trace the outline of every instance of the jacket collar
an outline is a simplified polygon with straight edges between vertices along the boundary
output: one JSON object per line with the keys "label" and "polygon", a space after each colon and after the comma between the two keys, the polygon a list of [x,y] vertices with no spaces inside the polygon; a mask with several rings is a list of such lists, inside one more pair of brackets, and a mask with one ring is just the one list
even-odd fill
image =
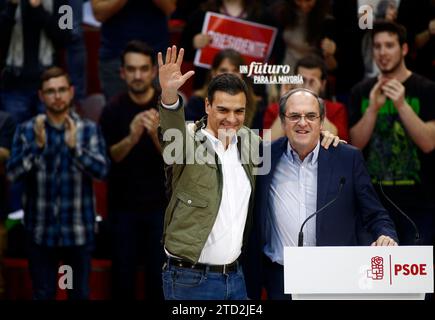
{"label": "jacket collar", "polygon": [[326,202],[326,197],[332,174],[333,170],[334,160],[332,154],[332,148],[336,148],[332,146],[327,151],[325,148],[321,147],[319,151],[318,166],[318,181],[317,186],[318,184],[317,193],[317,209],[323,206]]}
{"label": "jacket collar", "polygon": [[[207,116],[205,116],[195,123],[194,132],[195,138],[200,144],[205,144],[205,148],[212,148],[209,150],[214,150],[212,147],[213,142],[208,139],[206,135],[201,132],[201,129],[205,129],[207,125]],[[251,149],[249,146],[242,146],[242,141],[246,141],[248,139],[248,143],[252,142],[251,141],[250,137],[242,139],[239,131],[237,134],[237,143],[238,155],[240,160],[245,159],[249,159],[249,153]],[[255,184],[255,180],[253,179],[252,172],[253,169],[250,163],[243,163],[242,161],[242,165],[250,181],[252,189]],[[218,164],[219,160],[217,155],[215,152],[215,163]],[[248,129],[247,134],[251,134]]]}

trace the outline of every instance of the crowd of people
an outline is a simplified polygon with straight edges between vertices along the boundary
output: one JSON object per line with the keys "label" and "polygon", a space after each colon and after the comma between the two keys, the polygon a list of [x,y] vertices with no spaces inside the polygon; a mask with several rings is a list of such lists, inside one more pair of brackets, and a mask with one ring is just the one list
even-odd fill
{"label": "crowd of people", "polygon": [[[283,247],[298,245],[298,229],[305,218],[330,201],[339,189],[341,196],[327,211],[307,224],[304,246],[406,245],[434,245],[435,215],[435,1],[376,0],[375,19],[372,29],[360,29],[357,0],[214,0],[189,2],[172,0],[90,0],[94,16],[101,24],[98,65],[99,78],[106,103],[97,122],[84,118],[81,107],[86,97],[86,52],[81,25],[83,0],[0,0],[0,230],[10,212],[24,210],[23,244],[25,243],[34,299],[44,300],[56,298],[58,267],[61,262],[74,270],[73,289],[68,290],[69,299],[88,299],[90,267],[95,247],[95,180],[102,180],[107,186],[108,247],[110,251],[113,299],[135,299],[137,290],[136,273],[138,263],[144,266],[144,298],[151,300],[193,299],[242,300],[249,298],[292,299],[284,293]],[[289,66],[293,74],[302,76],[303,84],[255,84],[249,76],[240,72],[246,60],[237,50],[227,48],[215,54],[210,70],[193,65],[194,52],[209,45],[212,38],[201,30],[207,11],[275,27],[278,32],[268,63]],[[60,6],[72,6],[74,19],[72,30],[59,28]],[[171,43],[168,18],[185,19],[179,43]],[[270,157],[260,157],[261,150],[271,142]],[[398,206],[417,225],[417,233],[406,217],[396,211]],[[193,81],[193,93],[183,89],[187,81]],[[258,166],[261,161],[269,170],[260,174]],[[3,249],[0,231],[0,279]]]}

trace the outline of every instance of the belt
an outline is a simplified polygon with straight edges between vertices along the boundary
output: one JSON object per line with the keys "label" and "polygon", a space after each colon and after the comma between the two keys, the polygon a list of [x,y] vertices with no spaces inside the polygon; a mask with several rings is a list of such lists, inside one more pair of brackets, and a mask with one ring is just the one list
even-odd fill
{"label": "belt", "polygon": [[239,264],[237,260],[229,264],[221,265],[215,265],[205,264],[199,263],[193,264],[187,261],[175,258],[169,257],[167,261],[168,266],[172,266],[184,268],[197,270],[213,272],[225,274],[232,272],[236,272]]}

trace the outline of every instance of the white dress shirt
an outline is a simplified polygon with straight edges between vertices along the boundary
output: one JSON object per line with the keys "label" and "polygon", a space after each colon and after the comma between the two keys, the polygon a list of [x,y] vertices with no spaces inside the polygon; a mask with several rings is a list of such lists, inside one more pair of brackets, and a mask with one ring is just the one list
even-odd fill
{"label": "white dress shirt", "polygon": [[218,264],[218,265],[231,263],[239,257],[241,250],[251,191],[251,186],[247,175],[241,164],[237,148],[237,139],[235,135],[225,151],[222,142],[206,130],[202,129],[202,131],[211,143],[222,165],[223,183],[222,197],[217,217],[211,232],[200,255],[199,263]]}

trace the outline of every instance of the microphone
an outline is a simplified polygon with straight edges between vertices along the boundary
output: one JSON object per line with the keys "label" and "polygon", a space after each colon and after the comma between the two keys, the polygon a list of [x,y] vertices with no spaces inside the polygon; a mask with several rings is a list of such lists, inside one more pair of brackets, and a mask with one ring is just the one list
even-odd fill
{"label": "microphone", "polygon": [[303,236],[304,238],[303,232],[303,228],[308,221],[315,216],[324,210],[332,204],[338,199],[346,180],[343,176],[342,178],[341,176],[339,184],[339,189],[335,198],[334,198],[326,204],[321,208],[313,213],[305,219],[301,226],[298,237],[298,247],[302,247],[303,245]]}
{"label": "microphone", "polygon": [[387,201],[401,214],[408,220],[413,227],[413,228],[415,232],[415,239],[414,244],[417,245],[419,244],[420,240],[420,234],[418,228],[413,220],[398,207],[385,193],[382,186],[381,180],[378,177],[378,185],[382,194]]}

